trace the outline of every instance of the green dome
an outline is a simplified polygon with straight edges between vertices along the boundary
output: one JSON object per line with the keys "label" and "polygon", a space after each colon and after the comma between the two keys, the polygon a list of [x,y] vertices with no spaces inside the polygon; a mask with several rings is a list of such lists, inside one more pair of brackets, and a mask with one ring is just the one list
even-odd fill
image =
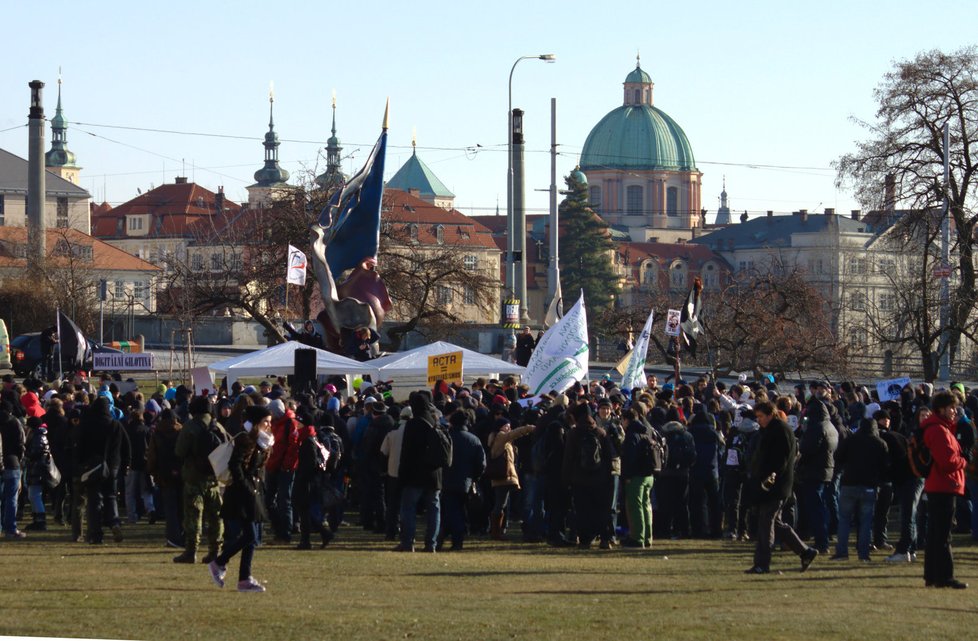
{"label": "green dome", "polygon": [[627,83],[641,83],[645,84],[652,83],[651,77],[643,70],[640,67],[636,66],[636,68],[629,73],[624,82]]}
{"label": "green dome", "polygon": [[588,183],[586,175],[581,171],[579,166],[571,171],[571,176],[575,181],[582,185],[586,186]]}
{"label": "green dome", "polygon": [[[606,115],[592,130],[587,138],[581,156],[580,167],[583,172],[606,169],[635,170],[667,170],[696,171],[693,152],[687,137],[679,125],[660,109],[647,105],[618,107]],[[637,73],[645,74],[636,68],[629,77]]]}

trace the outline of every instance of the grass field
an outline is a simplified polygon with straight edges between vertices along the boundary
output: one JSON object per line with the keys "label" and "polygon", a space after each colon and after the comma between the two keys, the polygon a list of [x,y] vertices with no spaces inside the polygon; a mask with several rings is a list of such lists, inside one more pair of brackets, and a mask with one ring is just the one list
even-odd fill
{"label": "grass field", "polygon": [[924,589],[921,564],[831,562],[820,557],[806,574],[799,573],[797,557],[777,552],[770,576],[747,576],[741,572],[750,565],[752,544],[711,541],[656,541],[652,550],[556,550],[543,545],[472,540],[463,553],[399,554],[388,551],[392,545],[353,527],[346,527],[327,550],[300,551],[278,546],[262,546],[255,555],[254,574],[269,588],[265,594],[236,593],[237,558],[229,566],[227,589],[213,586],[205,566],[173,565],[174,550],[162,547],[162,525],[127,526],[124,543],[95,546],[67,542],[67,530],[59,526],[21,542],[0,541],[0,634],[125,639],[474,639],[723,639],[909,639],[974,640],[978,626],[978,546],[965,537],[955,540],[957,576],[972,585],[965,591]]}

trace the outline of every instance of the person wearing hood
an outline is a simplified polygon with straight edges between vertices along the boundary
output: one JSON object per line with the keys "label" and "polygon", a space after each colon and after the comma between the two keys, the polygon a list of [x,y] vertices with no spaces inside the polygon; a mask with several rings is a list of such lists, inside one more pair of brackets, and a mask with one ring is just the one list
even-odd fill
{"label": "person wearing hood", "polygon": [[260,534],[261,524],[267,517],[265,509],[264,490],[265,464],[275,440],[271,430],[271,413],[265,407],[251,406],[245,409],[244,432],[235,437],[234,444],[228,467],[232,479],[225,491],[220,515],[236,526],[237,537],[226,544],[221,552],[208,562],[208,570],[212,579],[218,587],[224,588],[228,561],[241,552],[237,588],[239,592],[265,592],[265,587],[252,576],[252,562]]}
{"label": "person wearing hood", "polygon": [[654,528],[658,539],[679,538],[688,538],[690,533],[689,502],[689,474],[696,461],[696,447],[694,439],[682,423],[674,419],[678,417],[672,409],[666,413],[675,417],[663,425],[660,431],[666,442],[669,454],[665,467],[661,472],[653,489],[659,513],[654,517]]}
{"label": "person wearing hood", "polygon": [[747,521],[748,509],[745,487],[751,454],[759,429],[753,410],[747,410],[740,417],[740,421],[728,434],[727,444],[724,456],[722,469],[723,475],[723,492],[724,518],[726,525],[724,536],[727,540],[749,540]]}
{"label": "person wearing hood", "polygon": [[132,464],[125,477],[125,500],[128,522],[133,525],[139,521],[138,501],[142,500],[143,510],[151,525],[156,522],[156,516],[153,489],[150,477],[146,468],[146,457],[148,446],[152,431],[144,419],[144,413],[138,406],[131,409],[129,419],[125,425],[126,433],[130,443]]}
{"label": "person wearing hood", "polygon": [[396,540],[399,528],[399,513],[401,497],[399,474],[399,466],[405,425],[413,416],[411,407],[403,407],[400,412],[398,424],[385,435],[380,447],[380,452],[387,462],[387,482],[385,488],[386,511],[388,516],[386,524],[385,539],[389,541]]}
{"label": "person wearing hood", "polygon": [[16,518],[21,482],[21,464],[25,452],[26,436],[22,424],[13,414],[13,410],[9,401],[3,399],[0,403],[0,455],[2,459],[0,482],[0,520],[5,538],[11,540],[23,539],[26,535],[17,528]]}
{"label": "person wearing hood", "polygon": [[848,560],[848,541],[850,528],[858,516],[857,551],[860,561],[869,561],[872,542],[872,527],[878,487],[888,467],[888,447],[881,437],[875,419],[862,419],[856,432],[840,444],[835,454],[835,465],[841,469],[841,483],[839,505],[839,521],[836,548],[832,560]]}
{"label": "person wearing hood", "polygon": [[181,515],[182,482],[180,474],[182,464],[174,452],[179,433],[182,427],[171,409],[161,411],[147,447],[146,460],[147,472],[152,475],[159,487],[165,522],[165,539],[168,546],[178,548],[184,547],[184,539]]}
{"label": "person wearing hood", "polygon": [[491,485],[493,492],[493,505],[490,515],[490,538],[494,540],[504,540],[504,524],[512,490],[519,490],[521,486],[516,467],[516,452],[513,443],[518,439],[533,433],[534,425],[527,425],[513,429],[509,418],[499,418],[488,437],[489,459],[498,461],[502,459],[501,469],[503,473],[499,476],[491,477]]}
{"label": "person wearing hood", "polygon": [[111,400],[104,395],[99,395],[83,417],[81,426],[82,438],[79,444],[81,449],[79,456],[81,474],[86,495],[87,507],[86,519],[87,525],[86,542],[100,545],[103,541],[103,522],[109,525],[116,542],[121,542],[123,538],[118,511],[117,494],[118,477],[120,473],[124,474],[130,463],[130,445],[122,424],[113,416]]}
{"label": "person wearing hood", "polygon": [[692,532],[696,538],[717,538],[721,536],[722,517],[719,488],[719,460],[724,448],[724,438],[716,428],[715,418],[707,410],[706,405],[700,404],[696,408],[688,427],[696,448],[696,459],[691,471],[689,500]]}
{"label": "person wearing hood", "polygon": [[626,507],[629,535],[622,543],[626,547],[648,548],[652,544],[652,525],[651,492],[653,484],[654,460],[646,456],[652,452],[653,440],[653,430],[643,422],[635,408],[628,408],[621,413],[625,434],[622,450],[621,465],[622,476],[625,480]]}
{"label": "person wearing hood", "polygon": [[27,418],[41,418],[44,414],[44,410],[37,392],[32,389],[28,389],[20,396],[20,401]]}
{"label": "person wearing hood", "polygon": [[611,461],[612,454],[607,445],[607,432],[596,424],[588,405],[584,403],[575,406],[568,414],[573,423],[566,435],[562,468],[564,483],[570,485],[580,549],[588,549],[596,537],[600,537],[602,547],[608,549],[611,545],[611,539],[606,527],[607,517],[610,509]]}
{"label": "person wearing hood", "polygon": [[400,544],[393,550],[401,552],[414,552],[418,505],[424,505],[427,522],[424,552],[435,553],[440,524],[440,497],[443,469],[439,466],[433,466],[428,455],[429,446],[435,436],[432,432],[439,429],[429,391],[415,391],[408,398],[413,417],[405,423],[398,472],[401,489],[400,522],[401,527]]}
{"label": "person wearing hood", "polygon": [[937,392],[932,399],[933,414],[922,421],[923,439],[933,458],[933,463],[925,481],[924,491],[927,495],[928,513],[924,568],[925,585],[929,587],[964,589],[969,585],[954,578],[954,566],[950,543],[956,497],[963,495],[965,487],[964,471],[966,463],[955,435],[957,423],[956,398],[949,392]]}
{"label": "person wearing hood", "polygon": [[450,537],[451,541],[450,551],[457,551],[463,548],[465,532],[465,502],[475,480],[481,477],[486,467],[486,455],[481,443],[477,437],[468,431],[469,417],[466,411],[460,409],[449,416],[450,434],[452,442],[452,463],[444,473],[441,499],[444,515],[445,528],[441,536],[442,541]]}
{"label": "person wearing hood", "polygon": [[33,417],[28,419],[29,434],[25,458],[25,479],[32,510],[32,523],[24,529],[28,531],[45,531],[47,527],[46,513],[44,501],[44,489],[53,461],[49,444],[47,427],[39,418]]}
{"label": "person wearing hood", "polygon": [[62,475],[62,482],[51,491],[51,501],[53,508],[53,517],[56,524],[64,525],[65,508],[70,504],[68,500],[68,489],[74,472],[70,464],[68,424],[62,400],[56,396],[47,401],[45,415],[41,418],[47,428],[50,447],[53,460]]}
{"label": "person wearing hood", "polygon": [[839,444],[838,432],[829,419],[828,409],[821,400],[813,396],[805,407],[805,427],[799,443],[800,458],[798,462],[796,475],[800,486],[798,497],[800,510],[805,521],[810,524],[816,549],[821,553],[827,553],[829,544],[829,521],[828,498],[831,491],[835,464],[834,454]]}

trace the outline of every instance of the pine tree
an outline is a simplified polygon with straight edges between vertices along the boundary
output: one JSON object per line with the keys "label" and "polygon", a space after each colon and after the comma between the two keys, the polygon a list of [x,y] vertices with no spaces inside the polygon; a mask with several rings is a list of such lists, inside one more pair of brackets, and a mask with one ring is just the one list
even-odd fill
{"label": "pine tree", "polygon": [[594,310],[609,308],[617,292],[619,279],[612,263],[615,246],[611,239],[608,225],[589,207],[587,184],[582,173],[576,170],[565,178],[567,188],[566,197],[559,207],[560,226],[562,231],[560,238],[560,273],[565,301],[573,303],[583,288],[587,308]]}

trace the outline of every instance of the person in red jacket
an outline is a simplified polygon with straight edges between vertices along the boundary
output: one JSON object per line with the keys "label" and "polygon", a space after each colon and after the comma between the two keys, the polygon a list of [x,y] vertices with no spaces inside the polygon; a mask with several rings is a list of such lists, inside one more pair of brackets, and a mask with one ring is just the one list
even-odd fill
{"label": "person in red jacket", "polygon": [[290,544],[293,526],[292,493],[296,469],[298,465],[298,453],[301,435],[302,425],[296,420],[292,400],[288,407],[281,399],[274,399],[266,406],[272,416],[271,433],[275,441],[266,464],[268,496],[266,498],[275,536],[274,543]]}
{"label": "person in red jacket", "polygon": [[949,392],[941,391],[933,396],[931,406],[934,413],[921,424],[923,439],[933,458],[933,462],[924,487],[928,501],[928,514],[924,569],[925,586],[966,589],[968,585],[954,578],[953,559],[950,544],[956,496],[964,495],[964,471],[966,464],[955,436],[956,425],[958,418],[956,397]]}

